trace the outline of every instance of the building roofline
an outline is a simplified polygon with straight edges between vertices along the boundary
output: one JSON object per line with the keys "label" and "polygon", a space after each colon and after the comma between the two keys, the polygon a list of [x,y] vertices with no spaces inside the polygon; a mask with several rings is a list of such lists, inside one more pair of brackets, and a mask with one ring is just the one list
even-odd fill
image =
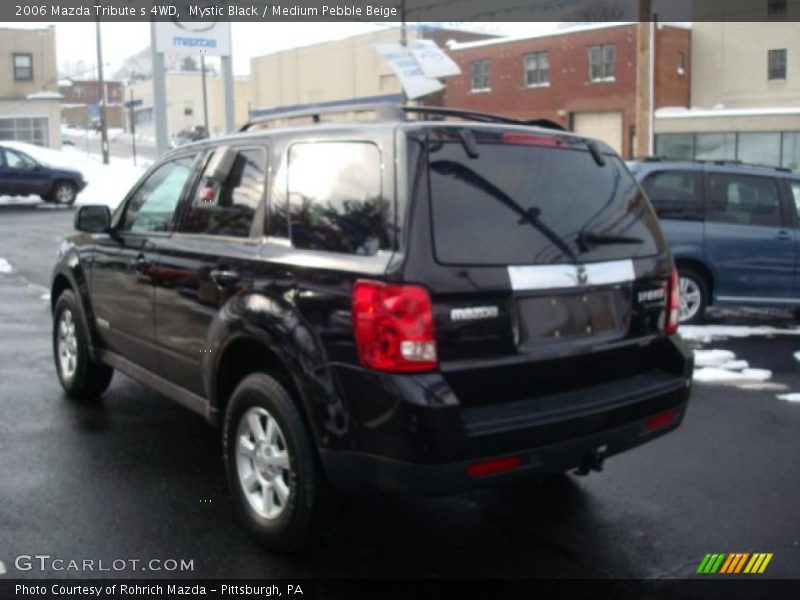
{"label": "building roofline", "polygon": [[666,107],[655,110],[655,117],[658,119],[683,119],[700,118],[762,116],[773,116],[800,115],[800,107],[736,108],[725,108],[713,109],[693,108],[689,109],[681,108],[672,108]]}
{"label": "building roofline", "polygon": [[[456,51],[495,45],[562,36],[591,31],[631,26],[635,26],[638,22],[605,22],[601,23],[592,23],[546,32],[522,35],[516,35],[469,42],[455,42],[448,44],[448,50]],[[659,29],[666,27],[672,27],[686,29],[691,29],[691,25],[686,23],[670,22],[658,23]]]}
{"label": "building roofline", "polygon": [[507,36],[498,38],[468,42],[455,42],[448,44],[448,49],[454,51],[494,45],[561,36],[589,31],[637,25],[636,22],[605,22],[603,23],[594,23],[547,32],[543,32],[531,34]]}

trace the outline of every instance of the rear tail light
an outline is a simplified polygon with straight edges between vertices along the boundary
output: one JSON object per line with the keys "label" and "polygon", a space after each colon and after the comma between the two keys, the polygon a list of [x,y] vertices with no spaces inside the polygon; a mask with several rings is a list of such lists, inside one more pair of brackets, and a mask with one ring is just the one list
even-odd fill
{"label": "rear tail light", "polygon": [[678,331],[679,321],[680,290],[680,282],[677,269],[673,266],[668,280],[666,300],[666,316],[664,328],[665,333],[669,334],[673,334]]}
{"label": "rear tail light", "polygon": [[364,366],[378,370],[394,372],[408,372],[432,370],[438,366],[432,308],[428,292],[423,287],[412,285],[393,285],[369,281],[356,281],[352,295],[352,316],[358,353],[361,362]]}
{"label": "rear tail light", "polygon": [[481,477],[515,470],[521,466],[521,458],[518,456],[509,456],[503,458],[471,464],[467,466],[467,471],[470,476],[475,477]]}

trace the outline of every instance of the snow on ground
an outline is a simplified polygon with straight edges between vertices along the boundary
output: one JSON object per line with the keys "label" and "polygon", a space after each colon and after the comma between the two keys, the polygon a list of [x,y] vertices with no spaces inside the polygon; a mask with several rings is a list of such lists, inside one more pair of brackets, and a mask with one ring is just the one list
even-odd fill
{"label": "snow on ground", "polygon": [[790,402],[795,402],[800,403],[800,393],[792,393],[788,394],[783,394],[777,395],[778,399]]}
{"label": "snow on ground", "polygon": [[11,265],[6,259],[2,258],[0,258],[0,274],[7,274],[12,273],[13,269]]}
{"label": "snow on ground", "polygon": [[682,325],[679,330],[680,334],[684,339],[703,343],[707,343],[715,340],[729,338],[740,338],[754,336],[800,335],[800,327],[789,328],[785,329],[771,326],[751,326],[729,325],[702,325],[698,326],[686,325]]}
{"label": "snow on ground", "polygon": [[695,359],[695,369],[693,377],[694,381],[702,383],[733,385],[742,389],[772,389],[785,390],[787,386],[769,382],[772,376],[772,372],[765,369],[750,368],[748,361],[737,359],[736,354],[728,350],[716,349],[696,349],[694,353]]}
{"label": "snow on ground", "polygon": [[[79,170],[89,185],[77,196],[76,204],[105,204],[112,208],[116,207],[130,188],[139,178],[150,163],[141,159],[135,167],[131,158],[123,158],[111,157],[109,165],[103,165],[99,156],[88,155],[74,148],[68,147],[60,151],[17,142],[4,142],[4,145],[17,148],[42,163],[53,167]],[[26,204],[38,202],[40,198],[33,196],[22,198],[0,197],[0,203],[5,204],[17,203]],[[55,207],[45,204],[44,206]]]}

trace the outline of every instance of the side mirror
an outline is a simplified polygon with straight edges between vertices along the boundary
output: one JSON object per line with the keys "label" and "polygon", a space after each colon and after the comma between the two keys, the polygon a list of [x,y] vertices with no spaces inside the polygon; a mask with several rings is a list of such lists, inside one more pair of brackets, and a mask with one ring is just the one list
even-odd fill
{"label": "side mirror", "polygon": [[88,233],[104,233],[110,231],[111,215],[109,208],[104,205],[87,205],[79,208],[75,216],[74,226],[76,230]]}

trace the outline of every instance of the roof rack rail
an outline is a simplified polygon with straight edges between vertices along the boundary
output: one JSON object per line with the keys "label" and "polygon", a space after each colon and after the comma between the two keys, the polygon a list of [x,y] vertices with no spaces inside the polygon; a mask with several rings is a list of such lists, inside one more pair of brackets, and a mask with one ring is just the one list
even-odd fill
{"label": "roof rack rail", "polygon": [[661,162],[665,161],[682,162],[690,162],[702,164],[719,165],[732,165],[765,169],[771,169],[775,171],[793,173],[791,168],[786,167],[745,162],[737,159],[690,159],[686,158],[678,159],[673,159],[663,156],[653,156],[651,155],[634,158],[633,161],[648,162]]}
{"label": "roof rack rail", "polygon": [[256,126],[280,120],[310,117],[314,123],[320,123],[322,115],[349,113],[358,112],[375,112],[375,120],[388,121],[402,120],[404,116],[399,105],[388,103],[354,103],[342,105],[312,108],[277,113],[269,116],[250,120],[239,129],[240,132],[245,132]]}
{"label": "roof rack rail", "polygon": [[356,103],[343,105],[315,108],[277,113],[266,117],[253,119],[241,127],[238,131],[245,132],[256,126],[263,125],[277,121],[300,118],[311,118],[313,123],[320,123],[322,115],[368,112],[374,112],[376,121],[406,121],[409,114],[416,114],[443,117],[452,117],[481,122],[489,122],[528,126],[534,126],[565,131],[564,127],[548,119],[522,120],[482,112],[443,107],[407,106],[389,103]]}

